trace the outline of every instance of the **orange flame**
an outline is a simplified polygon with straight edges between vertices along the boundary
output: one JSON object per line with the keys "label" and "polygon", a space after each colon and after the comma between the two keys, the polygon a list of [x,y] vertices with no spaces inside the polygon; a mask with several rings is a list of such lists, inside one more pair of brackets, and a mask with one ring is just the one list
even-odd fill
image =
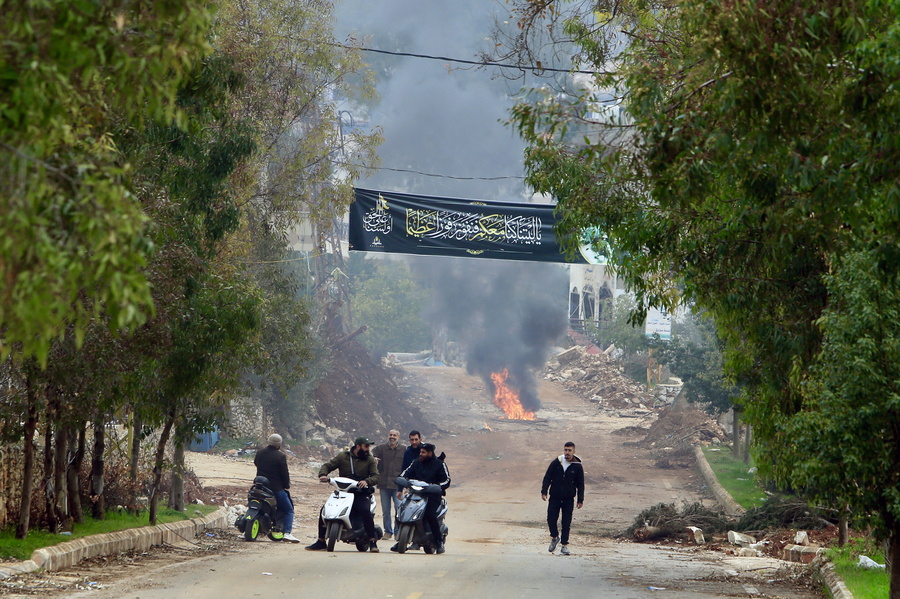
{"label": "orange flame", "polygon": [[535,420],[535,416],[534,412],[524,409],[520,401],[518,392],[509,386],[506,382],[509,376],[507,368],[500,372],[495,372],[490,375],[495,388],[494,403],[506,414],[508,419],[523,420]]}
{"label": "orange flame", "polygon": [[493,432],[493,430],[485,421],[483,427],[485,429],[489,431]]}

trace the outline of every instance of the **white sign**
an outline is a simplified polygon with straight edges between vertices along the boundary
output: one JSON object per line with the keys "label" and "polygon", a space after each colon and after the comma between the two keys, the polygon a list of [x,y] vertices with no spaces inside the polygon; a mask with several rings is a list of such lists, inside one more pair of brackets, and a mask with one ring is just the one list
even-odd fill
{"label": "white sign", "polygon": [[660,339],[667,340],[671,339],[671,315],[666,311],[651,307],[648,311],[645,323],[645,335],[651,337],[655,334],[659,335]]}

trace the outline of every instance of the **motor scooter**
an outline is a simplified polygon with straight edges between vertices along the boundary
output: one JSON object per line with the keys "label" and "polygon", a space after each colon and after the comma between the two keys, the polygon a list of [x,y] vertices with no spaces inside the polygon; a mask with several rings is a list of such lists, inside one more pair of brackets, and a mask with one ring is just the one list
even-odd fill
{"label": "motor scooter", "polygon": [[[354,543],[359,552],[366,552],[369,548],[370,540],[366,534],[362,520],[357,517],[351,518],[350,514],[356,493],[372,493],[373,489],[366,487],[359,487],[356,480],[344,477],[334,477],[327,480],[335,488],[329,497],[322,510],[322,517],[325,523],[327,551],[332,552],[338,540],[348,543]],[[373,495],[369,495],[370,509],[373,519],[376,512],[376,501]],[[383,529],[375,524],[375,539],[380,541],[383,536]]]}
{"label": "motor scooter", "polygon": [[[262,476],[258,476],[254,479],[253,484],[248,493],[248,511],[236,520],[235,525],[247,541],[254,541],[261,535],[267,535],[272,541],[280,541],[284,539],[283,524],[284,514],[277,508],[277,501],[271,488],[269,480]],[[289,491],[288,498],[293,504]]]}
{"label": "motor scooter", "polygon": [[[398,532],[396,537],[398,553],[405,553],[408,547],[413,543],[420,545],[427,554],[432,554],[436,550],[437,544],[431,532],[424,519],[424,514],[428,497],[432,495],[441,495],[442,491],[440,485],[430,484],[422,481],[397,477],[394,482],[399,488],[403,488],[408,490],[401,502],[397,511]],[[436,514],[440,526],[441,536],[440,545],[445,542],[449,531],[444,521],[448,508],[445,498],[441,497],[441,503]]]}

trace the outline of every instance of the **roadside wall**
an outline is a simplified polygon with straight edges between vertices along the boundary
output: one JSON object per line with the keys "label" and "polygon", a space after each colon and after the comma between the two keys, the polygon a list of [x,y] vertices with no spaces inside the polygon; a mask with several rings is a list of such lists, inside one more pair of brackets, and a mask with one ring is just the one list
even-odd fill
{"label": "roadside wall", "polygon": [[240,397],[231,400],[229,408],[228,421],[225,427],[229,435],[235,438],[265,438],[272,430],[271,418],[266,417],[265,413],[259,401],[249,397]]}

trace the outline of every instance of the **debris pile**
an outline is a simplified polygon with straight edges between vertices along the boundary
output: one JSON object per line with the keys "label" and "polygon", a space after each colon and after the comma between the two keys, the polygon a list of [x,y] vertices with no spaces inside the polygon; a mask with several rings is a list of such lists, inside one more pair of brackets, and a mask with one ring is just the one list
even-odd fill
{"label": "debris pile", "polygon": [[658,417],[649,428],[641,444],[652,447],[663,448],[681,448],[687,446],[717,444],[728,442],[729,437],[726,431],[713,416],[699,409],[696,405],[677,402],[660,413]]}
{"label": "debris pile", "polygon": [[435,430],[419,408],[398,385],[394,378],[397,374],[393,369],[383,366],[379,360],[374,359],[358,340],[350,339],[332,352],[328,372],[313,394],[317,419],[313,423],[312,437],[328,445],[341,446],[352,445],[353,438],[364,434],[379,441],[386,439],[388,431],[394,427],[402,431],[418,429],[427,434]]}
{"label": "debris pile", "polygon": [[543,378],[547,380],[559,382],[569,390],[590,401],[597,404],[599,409],[626,410],[637,415],[649,413],[653,407],[663,405],[653,393],[647,392],[642,384],[636,382],[624,375],[621,366],[605,352],[601,353],[589,353],[583,346],[575,346],[557,355],[548,362]]}

